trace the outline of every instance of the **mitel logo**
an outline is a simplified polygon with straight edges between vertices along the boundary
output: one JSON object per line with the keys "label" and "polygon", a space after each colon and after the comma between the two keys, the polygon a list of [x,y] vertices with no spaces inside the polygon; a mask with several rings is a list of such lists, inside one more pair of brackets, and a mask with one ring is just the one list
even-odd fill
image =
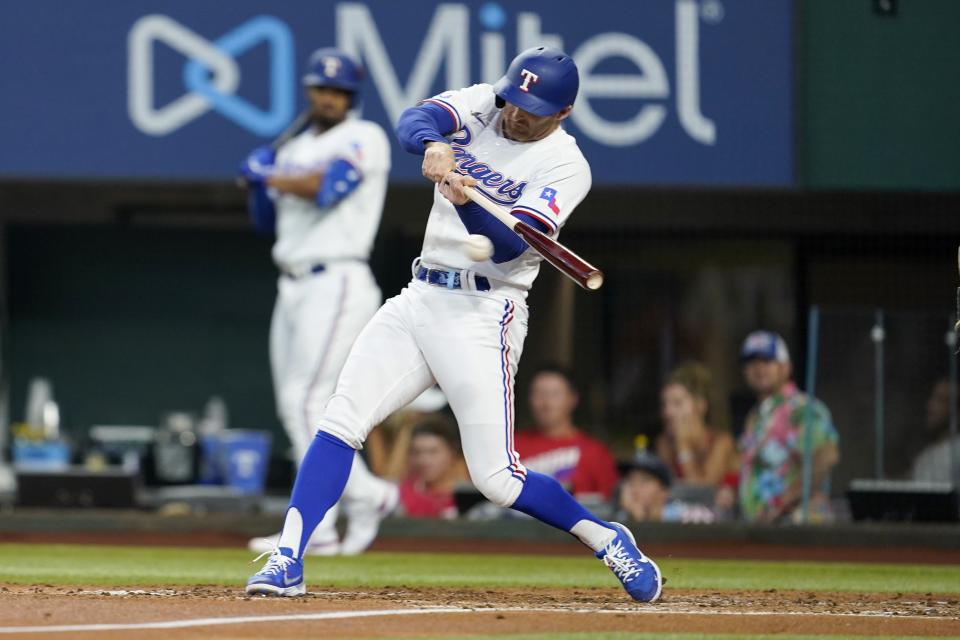
{"label": "mitel logo", "polygon": [[[143,133],[160,136],[173,132],[213,109],[242,127],[259,136],[271,136],[282,130],[293,117],[294,105],[293,93],[295,68],[293,38],[286,24],[271,16],[256,16],[211,42],[165,15],[147,15],[136,21],[128,35],[128,111],[133,124]],[[270,47],[269,110],[264,110],[237,96],[242,74],[235,58],[263,41]],[[182,73],[186,93],[161,107],[155,106],[155,81],[154,42],[163,43],[185,56],[187,60]]]}
{"label": "mitel logo", "polygon": [[[700,21],[715,25],[723,20],[723,6],[719,0],[674,0],[672,16],[644,28],[669,29],[674,33],[676,68],[672,89],[664,63],[659,54],[639,36],[618,31],[598,33],[577,44],[565,42],[562,36],[543,32],[541,14],[519,11],[516,15],[516,52],[544,44],[567,51],[577,63],[580,76],[580,91],[571,118],[582,133],[600,144],[616,147],[633,146],[653,136],[664,123],[673,98],[680,127],[693,140],[704,145],[715,145],[718,126],[702,112],[700,100]],[[510,58],[503,29],[509,18],[506,10],[495,2],[486,2],[476,10],[481,31],[472,38],[471,13],[475,5],[447,3],[438,4],[425,34],[406,34],[422,42],[405,85],[400,82],[369,5],[357,2],[340,2],[336,7],[337,44],[363,61],[392,123],[405,108],[430,95],[442,68],[446,71],[440,84],[445,88],[465,87],[478,80],[471,75],[471,42],[478,43],[480,82],[494,83],[503,73]],[[637,111],[628,119],[612,120],[599,113],[592,102],[602,99],[629,100],[637,104]],[[610,58],[626,59],[638,73],[612,74],[594,71]],[[536,77],[528,71],[520,88],[528,91]],[[617,25],[613,13],[610,25]]]}

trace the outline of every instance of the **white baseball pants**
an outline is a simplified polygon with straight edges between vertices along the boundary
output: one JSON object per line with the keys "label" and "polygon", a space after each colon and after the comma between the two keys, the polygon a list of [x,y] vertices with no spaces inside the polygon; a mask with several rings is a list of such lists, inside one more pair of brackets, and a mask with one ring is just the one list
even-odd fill
{"label": "white baseball pants", "polygon": [[403,407],[436,382],[442,388],[458,421],[465,459],[474,484],[491,502],[510,507],[520,493],[525,472],[513,445],[514,379],[527,330],[528,310],[520,295],[446,289],[415,280],[396,297],[389,299],[360,333],[343,368],[336,389],[320,421],[320,428],[359,450],[371,429],[395,411]]}

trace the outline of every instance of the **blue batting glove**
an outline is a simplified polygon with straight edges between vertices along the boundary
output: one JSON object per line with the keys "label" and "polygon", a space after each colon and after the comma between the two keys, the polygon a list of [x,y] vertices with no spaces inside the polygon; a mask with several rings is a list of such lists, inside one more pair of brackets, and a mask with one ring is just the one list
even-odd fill
{"label": "blue batting glove", "polygon": [[274,149],[268,146],[262,146],[253,150],[240,165],[239,172],[240,176],[249,182],[254,183],[262,183],[272,171],[276,158],[276,153]]}

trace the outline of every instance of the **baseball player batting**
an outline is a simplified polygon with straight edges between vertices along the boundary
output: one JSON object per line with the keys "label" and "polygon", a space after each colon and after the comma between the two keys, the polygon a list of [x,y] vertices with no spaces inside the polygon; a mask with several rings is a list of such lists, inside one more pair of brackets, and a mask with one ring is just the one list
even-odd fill
{"label": "baseball player batting", "polygon": [[[445,393],[459,424],[464,454],[473,483],[491,502],[515,509],[574,535],[613,571],[633,599],[650,603],[660,598],[662,581],[658,566],[638,550],[632,533],[621,524],[603,521],[586,510],[553,478],[525,469],[514,449],[514,382],[527,328],[526,296],[538,272],[541,257],[505,225],[467,197],[465,189],[471,187],[542,233],[554,238],[591,186],[590,168],[575,142],[559,125],[570,113],[579,87],[575,61],[558,49],[540,47],[521,52],[495,86],[481,84],[437,95],[402,113],[396,131],[402,147],[423,157],[422,175],[437,184],[420,255],[413,263],[413,280],[400,294],[385,303],[358,337],[297,477],[278,546],[260,571],[248,580],[246,593],[289,596],[305,594],[302,557],[308,535],[343,491],[356,452],[372,427],[436,382]],[[469,234],[489,237],[494,252],[478,262],[465,254]]]}
{"label": "baseball player batting", "polygon": [[[241,175],[248,184],[248,206],[258,230],[277,233],[271,255],[280,272],[270,334],[270,360],[278,410],[298,462],[302,460],[317,431],[323,407],[334,390],[338,374],[358,333],[374,314],[383,299],[367,263],[381,217],[389,168],[390,150],[387,136],[377,124],[349,116],[362,80],[362,68],[343,52],[329,48],[316,51],[310,58],[303,80],[310,106],[302,130],[281,144],[257,148],[241,166]],[[397,504],[397,487],[372,475],[359,456],[355,456],[343,499],[349,525],[342,544],[336,531],[337,507],[331,508],[301,552],[323,555],[361,553],[375,537],[381,518]],[[278,536],[250,541],[253,551],[273,550]]]}

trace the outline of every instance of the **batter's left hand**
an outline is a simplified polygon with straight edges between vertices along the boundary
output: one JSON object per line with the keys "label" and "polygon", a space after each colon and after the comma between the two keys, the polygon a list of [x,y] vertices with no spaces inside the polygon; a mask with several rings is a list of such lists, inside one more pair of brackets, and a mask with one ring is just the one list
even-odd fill
{"label": "batter's left hand", "polygon": [[461,175],[451,171],[440,181],[439,186],[440,193],[450,201],[453,205],[462,205],[467,203],[469,199],[463,191],[463,187],[467,186],[471,187],[476,185],[477,181],[473,178]]}

